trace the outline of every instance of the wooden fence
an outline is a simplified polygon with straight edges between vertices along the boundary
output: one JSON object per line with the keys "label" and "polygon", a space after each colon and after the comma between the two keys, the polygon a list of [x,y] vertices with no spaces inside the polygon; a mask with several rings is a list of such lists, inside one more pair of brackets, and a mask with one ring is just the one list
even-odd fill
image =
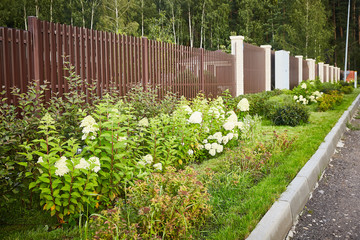
{"label": "wooden fence", "polygon": [[207,95],[216,96],[228,88],[234,95],[235,87],[235,81],[234,56],[220,51],[210,51],[140,38],[99,31],[42,21],[34,17],[29,17],[29,31],[5,28],[0,28],[0,85],[6,92],[8,102],[16,103],[16,97],[11,94],[11,88],[19,88],[21,92],[25,92],[30,81],[36,80],[41,84],[47,84],[48,88],[45,97],[47,102],[55,94],[61,96],[70,90],[66,80],[69,71],[64,70],[65,59],[71,63],[82,80],[82,90],[87,93],[88,99],[90,94],[86,86],[96,83],[96,94],[101,97],[105,90],[116,89],[121,95],[125,95],[131,88],[138,84],[145,86],[156,86],[190,98],[195,97],[200,90]]}

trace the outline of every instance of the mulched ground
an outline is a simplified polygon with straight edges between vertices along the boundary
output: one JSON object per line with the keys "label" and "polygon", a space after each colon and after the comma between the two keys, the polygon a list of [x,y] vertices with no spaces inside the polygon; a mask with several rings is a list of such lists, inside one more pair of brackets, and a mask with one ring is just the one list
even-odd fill
{"label": "mulched ground", "polygon": [[[303,240],[308,239],[315,240],[319,239],[323,240],[338,239],[360,239],[360,130],[349,130],[344,133],[342,140],[339,144],[333,157],[317,187],[314,191],[311,198],[306,205],[294,230],[289,233],[288,239],[297,240]],[[353,119],[351,124],[360,129],[360,119]]]}

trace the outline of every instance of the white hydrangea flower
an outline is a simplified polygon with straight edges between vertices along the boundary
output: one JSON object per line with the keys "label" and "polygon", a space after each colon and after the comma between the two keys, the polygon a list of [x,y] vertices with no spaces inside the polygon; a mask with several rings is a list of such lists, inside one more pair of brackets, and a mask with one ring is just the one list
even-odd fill
{"label": "white hydrangea flower", "polygon": [[187,153],[189,154],[187,155],[191,155],[190,156],[194,154],[194,151],[190,149],[190,151],[189,149]]}
{"label": "white hydrangea flower", "polygon": [[212,143],[211,145],[211,148],[216,150],[219,144],[215,142],[216,143]]}
{"label": "white hydrangea flower", "polygon": [[93,133],[94,135],[93,134],[92,138],[95,138],[96,134],[96,130],[97,132],[99,130],[96,123],[95,119],[91,116],[90,115],[86,117],[81,121],[80,127],[83,127],[82,134],[83,132],[82,140],[85,140],[89,134],[89,133]]}
{"label": "white hydrangea flower", "polygon": [[211,107],[210,108],[208,112],[208,114],[212,115],[217,119],[219,118],[221,114],[220,113],[219,109],[213,106]]}
{"label": "white hydrangea flower", "polygon": [[207,127],[205,127],[204,130],[205,133],[209,133],[210,131],[211,130]]}
{"label": "white hydrangea flower", "polygon": [[234,138],[234,134],[230,132],[230,134],[229,132],[226,136],[228,137],[229,141],[233,139]]}
{"label": "white hydrangea flower", "polygon": [[148,118],[145,117],[138,122],[138,126],[143,127],[148,127],[149,125],[149,123]]}
{"label": "white hydrangea flower", "polygon": [[222,141],[225,146],[228,142],[229,140],[229,139],[228,135],[224,136],[223,135]]}
{"label": "white hydrangea flower", "polygon": [[96,173],[100,170],[101,170],[101,166],[99,158],[94,156],[94,157],[89,158],[89,161],[90,163],[95,165],[92,170],[93,171]]}
{"label": "white hydrangea flower", "polygon": [[78,164],[74,167],[77,169],[89,169],[90,165],[89,161],[88,163],[84,158],[81,158],[79,164]]}
{"label": "white hydrangea flower", "polygon": [[40,156],[38,159],[37,163],[43,163],[44,162],[42,157]]}
{"label": "white hydrangea flower", "polygon": [[210,150],[212,146],[210,143],[206,143],[208,144],[205,144],[205,148],[206,150]]}
{"label": "white hydrangea flower", "polygon": [[153,165],[154,168],[160,171],[162,171],[162,164],[161,163],[157,163]]}
{"label": "white hydrangea flower", "polygon": [[214,139],[221,139],[222,137],[222,133],[221,132],[217,132],[213,135]]}
{"label": "white hydrangea flower", "polygon": [[181,108],[186,112],[189,114],[191,114],[193,112],[191,108],[187,105],[182,105],[182,107]]}
{"label": "white hydrangea flower", "polygon": [[137,164],[143,166],[147,165],[146,164],[146,162],[141,160],[142,161],[138,161]]}
{"label": "white hydrangea flower", "polygon": [[246,125],[242,122],[240,121],[236,123],[236,126],[241,130],[243,130],[245,126]]}
{"label": "white hydrangea flower", "polygon": [[301,95],[300,94],[299,99],[301,101],[303,101],[301,100],[305,98]]}
{"label": "white hydrangea flower", "polygon": [[221,153],[223,150],[223,145],[219,144],[218,145],[216,149],[217,153]]}
{"label": "white hydrangea flower", "polygon": [[204,144],[208,143],[208,141],[209,140],[205,139],[203,141]]}
{"label": "white hydrangea flower", "polygon": [[216,150],[215,149],[211,149],[210,148],[209,153],[211,156],[215,156],[216,152]]}
{"label": "white hydrangea flower", "polygon": [[295,99],[293,100],[297,100],[298,98],[299,97],[295,95],[293,98]]}
{"label": "white hydrangea flower", "polygon": [[229,131],[233,130],[235,126],[235,122],[228,121],[223,124],[223,128],[228,131]]}
{"label": "white hydrangea flower", "polygon": [[237,106],[237,108],[241,111],[249,111],[249,103],[247,99],[245,98],[244,98],[240,100]]}
{"label": "white hydrangea flower", "polygon": [[202,113],[197,111],[195,112],[193,112],[188,121],[191,123],[195,124],[199,123],[199,125],[202,121]]}
{"label": "white hydrangea flower", "polygon": [[201,144],[198,146],[199,150],[200,150],[204,149],[204,145]]}
{"label": "white hydrangea flower", "polygon": [[149,154],[147,155],[142,158],[147,164],[151,164],[153,162],[153,158],[152,155]]}
{"label": "white hydrangea flower", "polygon": [[238,139],[238,134],[236,133],[234,133],[234,138],[237,139]]}
{"label": "white hydrangea flower", "polygon": [[307,87],[306,83],[302,83],[301,88],[306,89],[307,89]]}
{"label": "white hydrangea flower", "polygon": [[64,156],[63,156],[55,163],[55,167],[57,168],[55,172],[56,175],[61,177],[62,176],[66,174],[70,171],[68,167],[67,166],[67,158]]}
{"label": "white hydrangea flower", "polygon": [[226,113],[230,115],[227,119],[227,122],[237,122],[238,120],[236,113],[233,111],[229,111],[231,112]]}

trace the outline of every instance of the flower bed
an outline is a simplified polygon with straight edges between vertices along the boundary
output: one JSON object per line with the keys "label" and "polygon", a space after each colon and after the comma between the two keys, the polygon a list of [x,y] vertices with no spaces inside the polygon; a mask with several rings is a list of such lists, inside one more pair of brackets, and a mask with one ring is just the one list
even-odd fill
{"label": "flower bed", "polygon": [[[208,99],[201,95],[190,101],[183,98],[176,102],[169,97],[167,103],[157,108],[153,106],[142,110],[135,107],[147,107],[146,97],[134,101],[136,94],[130,93],[125,101],[109,95],[90,106],[81,101],[82,95],[71,94],[83,105],[67,105],[56,99],[52,101],[46,111],[40,111],[33,121],[35,128],[21,130],[27,138],[19,144],[22,154],[7,157],[16,163],[14,170],[25,174],[7,175],[15,179],[22,177],[24,186],[37,194],[41,207],[51,213],[62,224],[73,224],[86,212],[94,217],[87,218],[84,231],[80,229],[79,234],[90,234],[95,238],[111,238],[117,236],[123,238],[155,238],[159,237],[176,238],[204,237],[208,234],[215,234],[211,231],[200,231],[200,229],[217,229],[222,225],[215,222],[225,213],[232,215],[231,211],[227,212],[232,203],[225,200],[234,197],[242,212],[251,195],[249,191],[263,182],[283,165],[283,157],[293,151],[292,146],[298,142],[297,135],[280,128],[275,132],[261,125],[268,123],[266,113],[273,98],[284,99],[274,109],[274,114],[284,116],[284,111],[277,112],[285,105],[293,112],[302,105],[314,104],[313,109],[317,109],[321,100],[319,89],[322,85],[316,82],[307,82],[288,94],[296,95],[298,90],[311,92],[302,93],[304,99],[308,95],[310,100],[297,102],[298,98],[284,96],[278,91],[237,98],[233,98],[226,94],[222,98]],[[4,106],[2,112],[16,112],[12,106]],[[309,116],[303,121],[292,125],[303,124],[298,128],[305,128]],[[74,114],[71,119],[64,120],[68,115],[70,109]],[[15,126],[20,120],[13,118],[10,122]],[[33,106],[29,100],[22,106]],[[23,119],[30,118],[24,110]],[[197,172],[187,166],[194,164]],[[167,104],[173,100],[173,107]],[[262,121],[258,114],[264,116]],[[27,94],[23,99],[29,99]],[[3,116],[9,121],[9,116]],[[140,91],[143,96],[147,94]]]}

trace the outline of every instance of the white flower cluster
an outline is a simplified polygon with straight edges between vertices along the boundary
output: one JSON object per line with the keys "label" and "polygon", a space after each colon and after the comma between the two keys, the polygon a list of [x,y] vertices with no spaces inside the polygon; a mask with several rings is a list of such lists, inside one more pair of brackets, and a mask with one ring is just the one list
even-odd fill
{"label": "white flower cluster", "polygon": [[188,113],[186,114],[192,114],[193,111],[192,110],[188,105],[182,105],[181,108],[183,110],[186,112]]}
{"label": "white flower cluster", "polygon": [[198,111],[194,112],[193,112],[190,117],[188,121],[190,123],[196,124],[200,124],[202,121],[202,113]]}
{"label": "white flower cluster", "polygon": [[55,174],[58,176],[62,176],[66,174],[70,171],[68,167],[67,166],[67,158],[64,156],[62,156],[55,164],[56,169]]}
{"label": "white flower cluster", "polygon": [[145,117],[138,122],[138,126],[143,127],[148,127],[149,125],[149,123],[148,118]]}
{"label": "white flower cluster", "polygon": [[80,127],[83,127],[82,133],[83,132],[82,140],[85,140],[91,132],[92,133],[93,133],[90,139],[94,140],[97,134],[97,133],[95,132],[99,130],[96,123],[95,119],[91,116],[90,115],[86,117],[81,121]]}
{"label": "white flower cluster", "polygon": [[223,145],[219,144],[215,142],[216,143],[209,143],[205,144],[205,149],[208,150],[210,155],[215,156],[216,153],[221,153],[223,150]]}
{"label": "white flower cluster", "polygon": [[298,96],[295,95],[294,98],[295,101],[299,103],[301,103],[305,105],[307,105],[309,101],[304,97],[302,95]]}
{"label": "white flower cluster", "polygon": [[307,87],[306,83],[302,83],[301,86],[302,87],[300,88],[307,89]]}
{"label": "white flower cluster", "polygon": [[[295,101],[299,103],[301,103],[305,105],[309,104],[309,102],[317,102],[318,98],[320,98],[321,97],[323,93],[318,91],[316,91],[312,93],[312,95],[307,98],[302,96],[303,95],[297,96],[295,94],[294,99]],[[305,82],[304,84],[306,85]]]}
{"label": "white flower cluster", "polygon": [[[142,160],[138,161],[138,163],[137,164],[142,166],[151,165],[153,162],[153,158],[151,154],[147,154],[147,155],[142,157]],[[161,163],[157,163],[152,166],[157,170],[162,171],[162,165]]]}
{"label": "white flower cluster", "polygon": [[237,106],[237,108],[241,111],[249,111],[249,103],[247,99],[245,98],[244,98],[240,100]]}
{"label": "white flower cluster", "polygon": [[[75,166],[75,169],[80,169],[89,170],[91,166],[93,166],[91,170],[96,173],[101,169],[100,166],[100,161],[98,157],[91,157],[88,161],[83,158],[81,158],[79,163]],[[70,172],[70,170],[67,165],[67,163],[68,159],[64,156],[62,156],[55,164],[56,169],[55,174],[58,176],[63,176],[69,172]],[[39,163],[40,159],[40,157],[38,161]]]}
{"label": "white flower cluster", "polygon": [[92,170],[93,171],[96,173],[101,169],[100,166],[100,161],[98,157],[93,157],[89,158],[89,163],[90,161],[91,165],[95,165],[94,166]]}
{"label": "white flower cluster", "polygon": [[231,115],[225,120],[227,121],[223,124],[223,128],[228,131],[232,131],[235,127],[238,127],[240,129],[242,128],[243,124],[240,120],[238,123],[238,119],[237,116],[234,111],[230,111],[230,112],[226,113]]}

